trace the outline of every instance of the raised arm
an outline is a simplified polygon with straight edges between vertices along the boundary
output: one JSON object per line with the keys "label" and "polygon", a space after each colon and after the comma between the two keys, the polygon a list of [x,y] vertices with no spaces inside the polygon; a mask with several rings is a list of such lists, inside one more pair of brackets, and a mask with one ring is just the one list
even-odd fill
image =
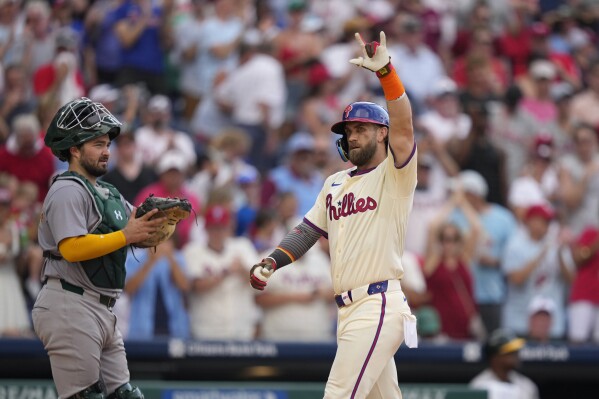
{"label": "raised arm", "polygon": [[351,63],[375,72],[382,86],[386,101],[390,120],[389,135],[389,145],[394,155],[396,166],[401,166],[409,159],[414,148],[414,138],[411,106],[403,85],[391,61],[386,45],[386,34],[381,30],[380,35],[380,42],[365,43],[359,33],[354,34],[362,49],[363,56],[350,60]]}

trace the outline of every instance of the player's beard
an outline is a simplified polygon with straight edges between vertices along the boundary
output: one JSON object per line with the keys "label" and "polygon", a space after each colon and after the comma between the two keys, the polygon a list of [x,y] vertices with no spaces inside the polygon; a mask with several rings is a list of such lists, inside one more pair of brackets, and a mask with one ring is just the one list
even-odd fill
{"label": "player's beard", "polygon": [[88,157],[86,157],[84,153],[80,161],[81,166],[90,176],[98,177],[102,176],[107,173],[107,166],[101,166],[99,162],[105,161],[105,162],[109,161],[107,157],[101,157],[95,162],[91,161]]}
{"label": "player's beard", "polygon": [[373,137],[373,140],[369,141],[366,145],[361,148],[350,149],[349,154],[349,159],[354,166],[361,167],[367,164],[372,158],[375,155],[377,147],[377,142]]}

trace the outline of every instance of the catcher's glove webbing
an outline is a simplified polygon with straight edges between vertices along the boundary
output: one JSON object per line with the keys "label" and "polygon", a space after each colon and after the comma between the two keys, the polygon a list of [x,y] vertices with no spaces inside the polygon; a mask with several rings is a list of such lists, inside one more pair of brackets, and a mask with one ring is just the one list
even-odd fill
{"label": "catcher's glove webbing", "polygon": [[188,217],[192,209],[190,202],[186,199],[182,198],[172,198],[156,197],[152,194],[140,204],[134,217],[138,218],[154,209],[160,210],[152,218],[166,217],[165,223],[159,228],[158,232],[154,233],[147,240],[133,244],[133,246],[143,248],[154,247],[170,238],[174,232],[177,224],[182,220]]}

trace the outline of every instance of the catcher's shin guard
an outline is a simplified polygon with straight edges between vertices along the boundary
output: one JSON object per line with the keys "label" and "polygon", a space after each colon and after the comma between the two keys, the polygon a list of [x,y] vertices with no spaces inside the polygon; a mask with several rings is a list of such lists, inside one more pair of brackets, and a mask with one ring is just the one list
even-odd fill
{"label": "catcher's shin guard", "polygon": [[124,384],[119,387],[112,394],[108,395],[107,399],[144,399],[144,396],[140,389],[136,386],[132,386],[129,382]]}
{"label": "catcher's shin guard", "polygon": [[105,390],[105,386],[101,380],[87,388],[75,394],[67,399],[105,399],[106,397]]}

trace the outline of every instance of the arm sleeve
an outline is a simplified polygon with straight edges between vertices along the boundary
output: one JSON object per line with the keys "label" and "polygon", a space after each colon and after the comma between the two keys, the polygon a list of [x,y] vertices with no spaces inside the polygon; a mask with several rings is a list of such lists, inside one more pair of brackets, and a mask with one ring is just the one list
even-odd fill
{"label": "arm sleeve", "polygon": [[320,238],[321,234],[304,222],[301,222],[285,236],[279,245],[268,257],[272,259],[276,262],[276,270],[295,261],[305,254],[318,240]]}
{"label": "arm sleeve", "polygon": [[78,262],[96,258],[118,250],[126,245],[126,239],[124,234],[121,230],[107,234],[88,234],[83,236],[64,238],[59,244],[59,250],[62,256],[69,262]]}

